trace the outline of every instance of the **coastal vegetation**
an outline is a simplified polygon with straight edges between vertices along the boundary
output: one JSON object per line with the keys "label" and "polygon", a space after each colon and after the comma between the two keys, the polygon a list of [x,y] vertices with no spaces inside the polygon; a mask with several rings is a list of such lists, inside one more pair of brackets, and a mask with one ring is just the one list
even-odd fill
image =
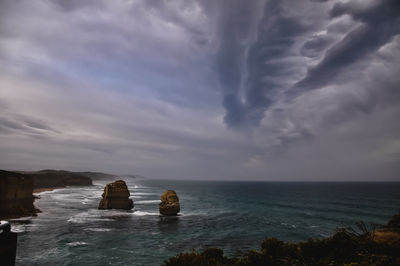
{"label": "coastal vegetation", "polygon": [[206,266],[224,266],[233,265],[237,266],[260,265],[345,265],[353,266],[360,265],[400,265],[400,213],[391,218],[391,220],[384,226],[368,226],[362,222],[356,223],[356,227],[339,228],[332,236],[322,239],[309,239],[305,242],[295,243],[284,242],[275,238],[267,238],[262,242],[260,250],[249,250],[245,252],[239,252],[235,255],[231,257],[224,256],[223,250],[216,248],[209,248],[201,252],[194,250],[186,253],[182,253],[170,258],[164,262],[163,266],[181,266],[185,265]]}

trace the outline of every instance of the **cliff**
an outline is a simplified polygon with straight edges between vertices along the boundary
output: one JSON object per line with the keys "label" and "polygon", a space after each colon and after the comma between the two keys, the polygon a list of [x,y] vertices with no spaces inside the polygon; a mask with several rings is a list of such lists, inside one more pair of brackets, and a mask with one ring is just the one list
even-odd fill
{"label": "cliff", "polygon": [[24,174],[28,175],[33,177],[34,183],[34,188],[52,188],[70,186],[88,186],[92,185],[92,179],[84,174],[66,171],[60,170],[42,170],[35,172],[25,172]]}
{"label": "cliff", "polygon": [[33,190],[33,185],[34,181],[32,176],[21,174],[19,173],[0,170],[0,219],[14,218],[24,216],[28,216],[36,213],[37,211],[33,204],[34,199],[32,194]]}

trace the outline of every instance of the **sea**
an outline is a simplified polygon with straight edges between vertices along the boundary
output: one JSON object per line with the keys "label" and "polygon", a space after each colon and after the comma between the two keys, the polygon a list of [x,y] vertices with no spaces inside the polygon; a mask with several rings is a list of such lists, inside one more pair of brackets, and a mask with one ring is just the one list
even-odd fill
{"label": "sea", "polygon": [[[400,210],[400,183],[278,182],[180,181],[137,179],[126,179],[134,204],[134,210],[97,210],[106,181],[95,181],[95,185],[88,187],[70,187],[39,193],[34,205],[42,211],[37,216],[16,219],[11,221],[13,231],[18,232],[18,240],[16,265],[160,265],[168,258],[182,252],[189,252],[194,249],[201,251],[209,247],[219,247],[229,256],[250,249],[259,249],[263,238],[274,237],[287,241],[303,241],[309,238],[321,238],[329,236],[339,227],[354,226],[356,222],[362,221],[368,225],[384,224]],[[174,189],[180,198],[181,212],[178,217],[163,217],[159,215],[158,206],[161,194],[168,189]]]}

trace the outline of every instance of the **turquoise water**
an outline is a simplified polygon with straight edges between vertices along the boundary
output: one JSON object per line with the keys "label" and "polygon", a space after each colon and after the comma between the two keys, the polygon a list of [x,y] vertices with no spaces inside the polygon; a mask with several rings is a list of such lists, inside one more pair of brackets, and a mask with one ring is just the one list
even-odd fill
{"label": "turquoise water", "polygon": [[[159,265],[167,258],[180,252],[215,246],[222,248],[227,254],[232,254],[239,249],[259,248],[262,239],[268,236],[290,241],[301,241],[311,237],[317,238],[328,236],[334,232],[337,227],[351,225],[360,220],[370,223],[386,223],[391,216],[400,210],[400,183],[297,183],[253,182],[165,181],[127,179],[127,181],[135,207],[133,211],[97,210],[97,206],[100,199],[105,182],[89,187],[66,188],[40,194],[41,198],[34,203],[42,212],[37,217],[21,218],[12,222],[13,229],[19,233],[17,256],[17,265]],[[159,197],[167,189],[173,189],[177,192],[181,202],[181,216],[169,219],[159,217],[158,212]]]}

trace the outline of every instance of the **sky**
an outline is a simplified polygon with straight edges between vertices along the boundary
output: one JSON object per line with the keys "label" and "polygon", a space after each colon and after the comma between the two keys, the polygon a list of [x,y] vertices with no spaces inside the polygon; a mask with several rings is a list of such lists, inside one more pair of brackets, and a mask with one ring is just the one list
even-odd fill
{"label": "sky", "polygon": [[151,178],[186,179],[298,181],[400,181],[400,0],[112,0],[0,0],[0,168],[14,170],[63,169],[77,171],[88,170],[119,174],[137,174]]}

